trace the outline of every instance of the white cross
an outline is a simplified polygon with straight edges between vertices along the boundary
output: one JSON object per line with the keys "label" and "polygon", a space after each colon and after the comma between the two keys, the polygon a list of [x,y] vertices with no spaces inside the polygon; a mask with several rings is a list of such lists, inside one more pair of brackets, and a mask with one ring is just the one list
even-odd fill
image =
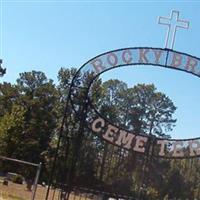
{"label": "white cross", "polygon": [[179,11],[176,11],[172,10],[170,18],[166,17],[159,17],[158,22],[158,24],[167,25],[168,27],[167,36],[166,34],[165,48],[168,48],[173,49],[174,45],[175,39],[177,28],[181,28],[188,29],[189,27],[189,22],[184,20],[180,20],[179,17]]}

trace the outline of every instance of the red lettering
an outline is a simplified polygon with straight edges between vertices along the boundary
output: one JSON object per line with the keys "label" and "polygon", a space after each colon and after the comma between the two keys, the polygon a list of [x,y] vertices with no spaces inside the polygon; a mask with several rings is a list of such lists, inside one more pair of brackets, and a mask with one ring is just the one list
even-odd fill
{"label": "red lettering", "polygon": [[109,53],[107,57],[107,59],[108,63],[112,66],[116,66],[118,62],[118,58],[117,57],[114,53]]}
{"label": "red lettering", "polygon": [[126,50],[122,52],[122,59],[124,63],[128,64],[132,62],[132,56],[130,55],[132,55],[130,50]]}
{"label": "red lettering", "polygon": [[182,61],[182,56],[179,54],[175,53],[174,52],[172,61],[171,66],[175,67],[179,67],[181,65]]}
{"label": "red lettering", "polygon": [[139,58],[140,56],[139,61],[141,63],[148,63],[148,59],[147,59],[146,55],[149,51],[149,49],[139,49]]}
{"label": "red lettering", "polygon": [[96,72],[96,74],[100,73],[105,69],[107,68],[103,66],[103,63],[101,59],[96,59],[92,61],[91,62],[91,63],[93,66]]}
{"label": "red lettering", "polygon": [[157,64],[159,64],[159,62],[162,52],[163,51],[159,50],[152,49],[152,50],[154,53],[156,59],[155,62]]}
{"label": "red lettering", "polygon": [[198,64],[198,61],[197,60],[193,58],[188,56],[187,58],[187,62],[185,68],[187,71],[191,71],[191,72],[195,73],[195,68]]}

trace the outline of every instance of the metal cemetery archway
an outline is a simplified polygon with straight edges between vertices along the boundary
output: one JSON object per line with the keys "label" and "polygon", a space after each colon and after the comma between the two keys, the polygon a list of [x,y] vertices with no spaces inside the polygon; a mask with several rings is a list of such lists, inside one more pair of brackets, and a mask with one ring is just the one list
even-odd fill
{"label": "metal cemetery archway", "polygon": [[[134,151],[141,153],[145,153],[147,144],[150,138],[139,133],[134,134],[119,128],[112,124],[106,119],[101,116],[91,103],[91,98],[92,94],[90,90],[97,76],[109,70],[119,67],[124,67],[130,65],[134,66],[141,65],[149,65],[163,67],[186,72],[194,75],[200,77],[200,59],[196,57],[183,53],[167,49],[142,47],[138,48],[134,48],[120,49],[102,54],[92,59],[82,66],[77,73],[72,81],[70,93],[70,101],[76,114],[80,116],[76,108],[77,97],[80,98],[80,94],[76,91],[76,94],[73,94],[74,88],[80,87],[79,93],[84,92],[83,104],[88,108],[93,109],[94,113],[92,119],[89,119],[90,126],[93,131],[105,140],[113,144],[124,148],[128,150],[132,149]],[[160,138],[156,138],[153,145],[157,146],[156,150],[152,152],[154,157],[175,158],[183,158],[188,157],[188,158],[200,156],[200,138],[185,139],[177,140],[169,139],[171,140],[164,140]],[[87,76],[89,77],[87,81],[84,85],[79,85],[79,80],[81,76]],[[181,151],[181,148],[186,148],[188,151]],[[128,141],[123,142],[123,138],[127,138]],[[168,146],[169,144],[172,148],[168,151]],[[86,110],[84,106],[82,110]]]}
{"label": "metal cemetery archway", "polygon": [[[200,138],[184,139],[167,139],[157,138],[151,135],[148,136],[140,133],[133,133],[114,124],[104,117],[95,108],[93,104],[93,96],[92,89],[95,85],[96,81],[100,74],[118,67],[130,66],[135,67],[139,65],[150,65],[156,67],[168,68],[174,70],[179,70],[195,76],[200,77],[200,58],[184,53],[165,48],[166,49],[147,47],[138,47],[136,48],[130,48],[120,49],[104,53],[91,59],[80,68],[75,75],[71,83],[68,95],[65,112],[60,131],[60,135],[58,139],[58,145],[49,181],[49,185],[46,197],[48,200],[49,189],[52,184],[62,189],[61,199],[68,199],[70,192],[78,190],[87,195],[100,195],[128,199],[142,198],[141,194],[134,194],[129,191],[126,184],[130,179],[131,170],[121,176],[123,180],[118,177],[112,187],[108,184],[120,171],[121,167],[125,167],[125,163],[127,159],[133,159],[130,155],[134,152],[142,156],[142,154],[146,157],[146,161],[140,164],[142,169],[141,182],[138,188],[139,192],[144,181],[144,175],[146,166],[150,158],[166,158],[170,159],[185,158],[192,158],[200,156]],[[88,160],[78,160],[85,148],[90,148],[91,155],[87,155],[86,159],[88,159],[93,155],[92,159],[96,159],[95,164],[91,162],[92,168],[96,170],[91,176],[89,167],[88,171],[88,175],[81,178],[76,180],[77,172]],[[61,146],[61,140],[65,136],[66,158],[66,168],[60,169],[58,156]],[[66,127],[74,114],[76,122],[73,128]],[[92,142],[86,147],[81,146],[83,140],[87,142],[87,138],[92,138]],[[109,159],[102,159],[106,153],[105,148],[111,149],[112,155],[107,155]],[[54,182],[54,174],[60,174],[61,180]],[[105,149],[101,153],[95,154],[96,147]],[[114,174],[105,175],[105,170],[107,174],[112,166]],[[73,137],[70,135],[72,130],[76,134]],[[120,185],[121,191],[116,187]],[[71,158],[69,163],[67,163],[69,157]],[[84,185],[85,181],[88,185]],[[101,164],[101,169],[98,168]]]}

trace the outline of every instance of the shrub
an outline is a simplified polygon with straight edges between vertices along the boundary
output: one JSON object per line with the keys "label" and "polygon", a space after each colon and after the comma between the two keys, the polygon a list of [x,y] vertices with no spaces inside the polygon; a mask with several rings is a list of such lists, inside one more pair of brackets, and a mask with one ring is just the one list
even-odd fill
{"label": "shrub", "polygon": [[148,197],[149,200],[159,199],[159,195],[158,191],[154,188],[152,187],[148,187],[147,189],[147,193],[146,193]]}
{"label": "shrub", "polygon": [[19,175],[18,175],[14,177],[13,176],[12,182],[15,183],[19,184],[23,184],[23,176]]}

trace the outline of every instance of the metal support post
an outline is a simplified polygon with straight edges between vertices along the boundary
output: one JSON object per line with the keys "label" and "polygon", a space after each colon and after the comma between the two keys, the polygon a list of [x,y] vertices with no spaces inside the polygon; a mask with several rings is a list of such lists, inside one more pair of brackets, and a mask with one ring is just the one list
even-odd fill
{"label": "metal support post", "polygon": [[37,187],[38,183],[41,170],[42,163],[40,163],[39,162],[38,167],[35,179],[33,187],[32,197],[31,200],[34,200],[35,198]]}

